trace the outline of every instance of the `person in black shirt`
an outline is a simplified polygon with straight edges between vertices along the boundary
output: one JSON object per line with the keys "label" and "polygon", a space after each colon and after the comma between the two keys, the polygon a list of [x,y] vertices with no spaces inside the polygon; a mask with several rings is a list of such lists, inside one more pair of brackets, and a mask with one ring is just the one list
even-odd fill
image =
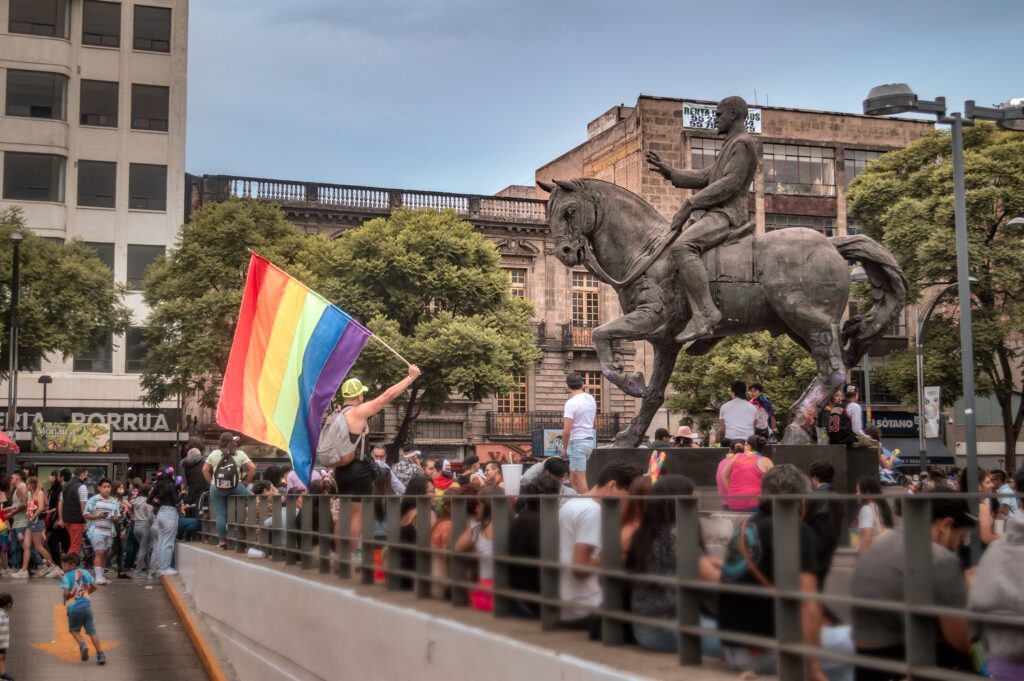
{"label": "person in black shirt", "polygon": [[[824,590],[825,581],[830,569],[833,557],[841,539],[844,528],[844,513],[842,501],[824,499],[808,502],[804,520],[815,536],[817,548],[817,574],[819,591]],[[833,481],[835,472],[834,466],[826,460],[816,460],[811,465],[808,471],[814,493],[825,496],[834,495]]]}
{"label": "person in black shirt", "polygon": [[[530,495],[559,495],[562,484],[550,475],[540,475],[533,481],[524,485],[521,491],[523,498],[518,513],[511,523],[509,533],[509,554],[514,557],[540,559],[540,536],[541,532],[540,499]],[[511,589],[533,595],[540,595],[540,569],[536,566],[513,564],[508,567]],[[539,617],[539,604],[529,600],[515,600],[512,606],[512,611],[516,616],[533,619]]]}
{"label": "person in black shirt", "polygon": [[[45,526],[47,533],[47,544],[51,556],[59,557],[68,551],[70,544],[70,538],[65,528],[58,524],[58,506],[60,502],[63,485],[59,470],[52,470],[49,477],[49,489],[47,499],[47,513],[45,521]],[[71,479],[70,470],[67,477]]]}
{"label": "person in black shirt", "polygon": [[[755,513],[744,520],[729,542],[722,568],[722,582],[727,584],[774,587],[774,543],[771,499],[773,495],[810,493],[810,480],[792,464],[781,464],[768,471],[762,480],[763,501]],[[719,597],[719,627],[721,631],[775,638],[775,609],[773,597],[724,592]],[[815,601],[803,601],[802,606],[803,640],[805,644],[853,653],[849,627],[822,627],[822,607]],[[777,670],[777,653],[773,651],[731,643],[723,635],[723,659],[732,670],[762,674],[775,674]],[[802,521],[799,528],[800,589],[805,592],[818,593],[818,551],[814,533]],[[852,666],[807,656],[806,661],[806,677],[812,681],[852,679]]]}

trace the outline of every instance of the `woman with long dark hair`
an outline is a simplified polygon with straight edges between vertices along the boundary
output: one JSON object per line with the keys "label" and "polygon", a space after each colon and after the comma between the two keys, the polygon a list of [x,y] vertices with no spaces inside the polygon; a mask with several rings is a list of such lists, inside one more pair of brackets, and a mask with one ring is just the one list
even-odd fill
{"label": "woman with long dark hair", "polygon": [[[893,514],[887,502],[883,499],[862,498],[857,520],[857,533],[856,540],[858,555],[862,554],[873,541],[886,531],[894,526]],[[874,475],[868,475],[859,479],[856,486],[856,494],[861,495],[882,495],[882,489],[878,478]]]}
{"label": "woman with long dark hair", "polygon": [[[399,539],[402,544],[415,547],[417,543],[417,520],[418,516],[417,499],[422,498],[434,499],[434,488],[432,482],[424,477],[416,477],[411,480],[407,486],[400,505],[400,518]],[[399,555],[399,568],[403,571],[411,573],[416,571],[416,558],[417,554],[415,550],[402,548]],[[403,575],[400,580],[401,588],[406,589],[412,589],[413,579],[407,575]],[[434,521],[433,511],[430,511],[432,526]]]}
{"label": "woman with long dark hair", "polygon": [[[478,567],[477,584],[481,587],[470,591],[470,603],[474,609],[485,611],[493,611],[493,596],[492,592],[494,581],[492,506],[491,497],[499,497],[504,495],[504,491],[495,486],[489,486],[479,491],[478,497],[468,510],[471,515],[470,525],[458,539],[455,545],[455,552],[474,551],[478,557]],[[506,505],[505,512],[509,513]]]}
{"label": "woman with long dark hair", "polygon": [[[634,534],[626,555],[626,570],[640,574],[674,577],[677,573],[676,497],[693,495],[695,488],[693,481],[684,475],[661,475],[644,504],[644,510],[640,525]],[[674,623],[677,618],[677,596],[675,587],[661,584],[634,583],[629,608],[634,614],[661,619]],[[634,624],[633,630],[636,640],[642,647],[663,652],[675,652],[678,647],[677,635],[674,626],[662,627]],[[720,582],[720,564],[708,557],[700,546],[699,576],[702,581]],[[703,655],[721,656],[721,645],[718,639],[702,636]],[[706,608],[702,604],[701,627],[716,628],[718,623],[708,614],[712,609],[710,602]]]}
{"label": "woman with long dark hair", "polygon": [[47,494],[47,513],[45,519],[46,536],[47,546],[52,557],[59,557],[68,551],[70,544],[70,537],[66,529],[58,523],[57,510],[63,488],[59,469],[53,469],[49,475],[49,486]]}
{"label": "woman with long dark hair", "polygon": [[173,575],[178,573],[172,567],[174,544],[178,526],[177,491],[173,468],[169,467],[157,475],[149,495],[148,500],[155,513],[152,529],[152,534],[154,545],[150,576],[159,575]]}

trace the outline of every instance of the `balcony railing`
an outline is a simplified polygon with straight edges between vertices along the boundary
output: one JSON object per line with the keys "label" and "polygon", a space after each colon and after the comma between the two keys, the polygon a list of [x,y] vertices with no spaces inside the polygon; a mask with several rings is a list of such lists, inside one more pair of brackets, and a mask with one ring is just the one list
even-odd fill
{"label": "balcony railing", "polygon": [[572,322],[562,325],[562,330],[563,350],[568,351],[594,348],[593,331],[597,324],[584,324]]}
{"label": "balcony railing", "polygon": [[546,326],[546,322],[541,321],[539,322],[532,322],[530,323],[535,335],[537,344],[541,346],[545,345],[547,333]]}
{"label": "balcony railing", "polygon": [[493,196],[318,183],[262,178],[231,176],[204,176],[204,182],[210,191],[210,197],[215,200],[230,197],[268,201],[283,204],[298,204],[386,213],[399,208],[430,208],[439,210],[452,209],[465,219],[542,225],[546,223],[545,201],[512,197]]}
{"label": "balcony railing", "polygon": [[[556,411],[540,411],[516,413],[501,413],[492,411],[487,413],[486,435],[490,438],[530,438],[536,429],[563,429],[563,413]],[[599,440],[611,440],[620,430],[620,413],[601,413],[596,416],[595,426]]]}

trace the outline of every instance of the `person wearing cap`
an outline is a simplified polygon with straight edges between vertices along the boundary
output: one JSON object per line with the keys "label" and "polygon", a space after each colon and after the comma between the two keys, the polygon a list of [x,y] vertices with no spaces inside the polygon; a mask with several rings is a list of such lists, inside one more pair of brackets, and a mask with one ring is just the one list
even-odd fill
{"label": "person wearing cap", "polygon": [[853,384],[847,386],[844,392],[845,401],[844,407],[851,421],[851,428],[854,434],[860,437],[864,437],[864,429],[863,410],[858,402],[859,394],[859,389]]}
{"label": "person wearing cap", "polygon": [[[219,447],[209,454],[202,468],[202,475],[209,484],[211,509],[214,515],[218,538],[218,548],[227,549],[227,498],[232,495],[251,496],[248,485],[255,476],[257,469],[246,453],[238,448],[239,437],[232,432],[226,431],[221,433],[219,440]],[[234,460],[238,473],[238,482],[233,489],[219,489],[212,478],[223,456],[231,456]]]}
{"label": "person wearing cap", "polygon": [[670,433],[666,428],[658,428],[655,432],[653,440],[647,445],[651,448],[659,448],[672,446],[672,441]]}
{"label": "person wearing cap", "polygon": [[421,452],[415,449],[401,454],[400,459],[395,465],[393,469],[394,476],[401,482],[403,486],[407,486],[412,479],[416,477],[423,477],[423,472],[420,461]]}
{"label": "person wearing cap", "polygon": [[[338,462],[332,466],[339,494],[357,497],[371,495],[373,491],[374,473],[372,463],[358,451],[356,446],[368,431],[368,420],[408,390],[421,373],[417,366],[409,364],[407,376],[372,400],[367,400],[365,394],[370,390],[357,378],[350,378],[342,384],[343,403],[336,409],[346,421],[349,441],[341,441],[330,445],[338,449],[333,453]],[[351,536],[359,537],[362,525],[362,507],[358,499],[352,499]]]}
{"label": "person wearing cap", "polygon": [[[932,581],[933,599],[935,605],[961,609],[966,607],[968,586],[957,552],[971,528],[977,525],[977,518],[970,514],[966,500],[955,497],[949,489],[937,488],[925,495],[931,500]],[[907,568],[904,529],[896,528],[879,537],[859,557],[852,574],[851,595],[856,601],[894,603],[905,602],[905,573]],[[906,653],[903,613],[855,607],[852,614],[853,638],[858,653],[903,661]],[[941,616],[937,618],[936,659],[938,667],[971,671],[971,663],[969,658],[970,636],[967,620],[956,617]],[[857,667],[856,681],[882,681],[902,679],[906,674]]]}
{"label": "person wearing cap", "polygon": [[678,428],[674,441],[675,446],[691,448],[699,447],[700,434],[695,432],[688,425],[683,425]]}
{"label": "person wearing cap", "polygon": [[471,476],[481,470],[480,458],[475,454],[469,454],[463,461],[462,473],[456,478],[461,487],[467,485],[470,481]]}

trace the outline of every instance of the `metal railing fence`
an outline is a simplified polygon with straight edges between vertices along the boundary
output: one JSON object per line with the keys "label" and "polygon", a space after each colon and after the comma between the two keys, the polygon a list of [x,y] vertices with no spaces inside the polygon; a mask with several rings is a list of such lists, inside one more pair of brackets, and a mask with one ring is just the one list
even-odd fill
{"label": "metal railing fence", "polygon": [[[601,567],[572,566],[573,573],[599,576],[603,602],[597,607],[559,599],[559,574],[565,567],[559,560],[559,509],[566,496],[520,496],[540,504],[540,557],[512,556],[509,551],[512,496],[451,496],[451,530],[447,547],[432,547],[433,512],[439,497],[416,497],[415,544],[401,541],[401,496],[361,497],[330,495],[230,497],[228,508],[228,550],[243,554],[252,547],[263,551],[269,560],[368,584],[382,580],[385,590],[412,590],[418,598],[435,598],[438,585],[455,608],[469,607],[471,590],[491,593],[495,617],[511,617],[516,602],[536,605],[540,626],[546,631],[560,627],[560,610],[565,606],[589,613],[600,621],[600,641],[607,646],[627,643],[629,626],[636,624],[675,629],[679,638],[678,657],[681,665],[701,665],[701,636],[713,636],[729,644],[777,652],[779,679],[804,679],[804,659],[808,656],[886,671],[911,679],[966,681],[978,676],[939,667],[936,661],[937,622],[940,617],[963,618],[973,625],[989,624],[1024,628],[1024,615],[983,613],[937,605],[934,600],[930,494],[874,497],[890,502],[900,500],[905,541],[904,602],[855,598],[848,594],[811,593],[800,589],[800,526],[804,502],[849,502],[872,497],[838,494],[779,495],[769,499],[773,520],[773,587],[702,581],[697,568],[701,555],[701,504],[717,495],[662,497],[601,497]],[[803,643],[801,607],[806,601],[902,615],[906,654],[902,660],[833,651]],[[620,542],[622,505],[629,501],[669,500],[675,502],[677,572],[672,576],[627,572]],[[776,638],[700,626],[700,602],[706,595],[725,593],[772,598],[775,606]],[[470,578],[476,554],[455,552],[456,541],[470,525],[469,505],[483,499],[492,505],[494,586],[483,586]],[[663,585],[677,590],[675,622],[630,613],[627,591],[638,584]],[[513,565],[538,568],[541,586],[537,593],[515,590],[509,582]],[[364,509],[359,537],[350,533],[353,504],[359,502]],[[376,536],[375,501],[384,503],[386,533]],[[217,543],[213,519],[205,519],[200,533],[206,543]],[[447,574],[434,575],[431,568],[435,556],[443,559]],[[994,498],[994,494],[944,494],[944,498]],[[375,565],[375,548],[383,551],[383,561]]]}

